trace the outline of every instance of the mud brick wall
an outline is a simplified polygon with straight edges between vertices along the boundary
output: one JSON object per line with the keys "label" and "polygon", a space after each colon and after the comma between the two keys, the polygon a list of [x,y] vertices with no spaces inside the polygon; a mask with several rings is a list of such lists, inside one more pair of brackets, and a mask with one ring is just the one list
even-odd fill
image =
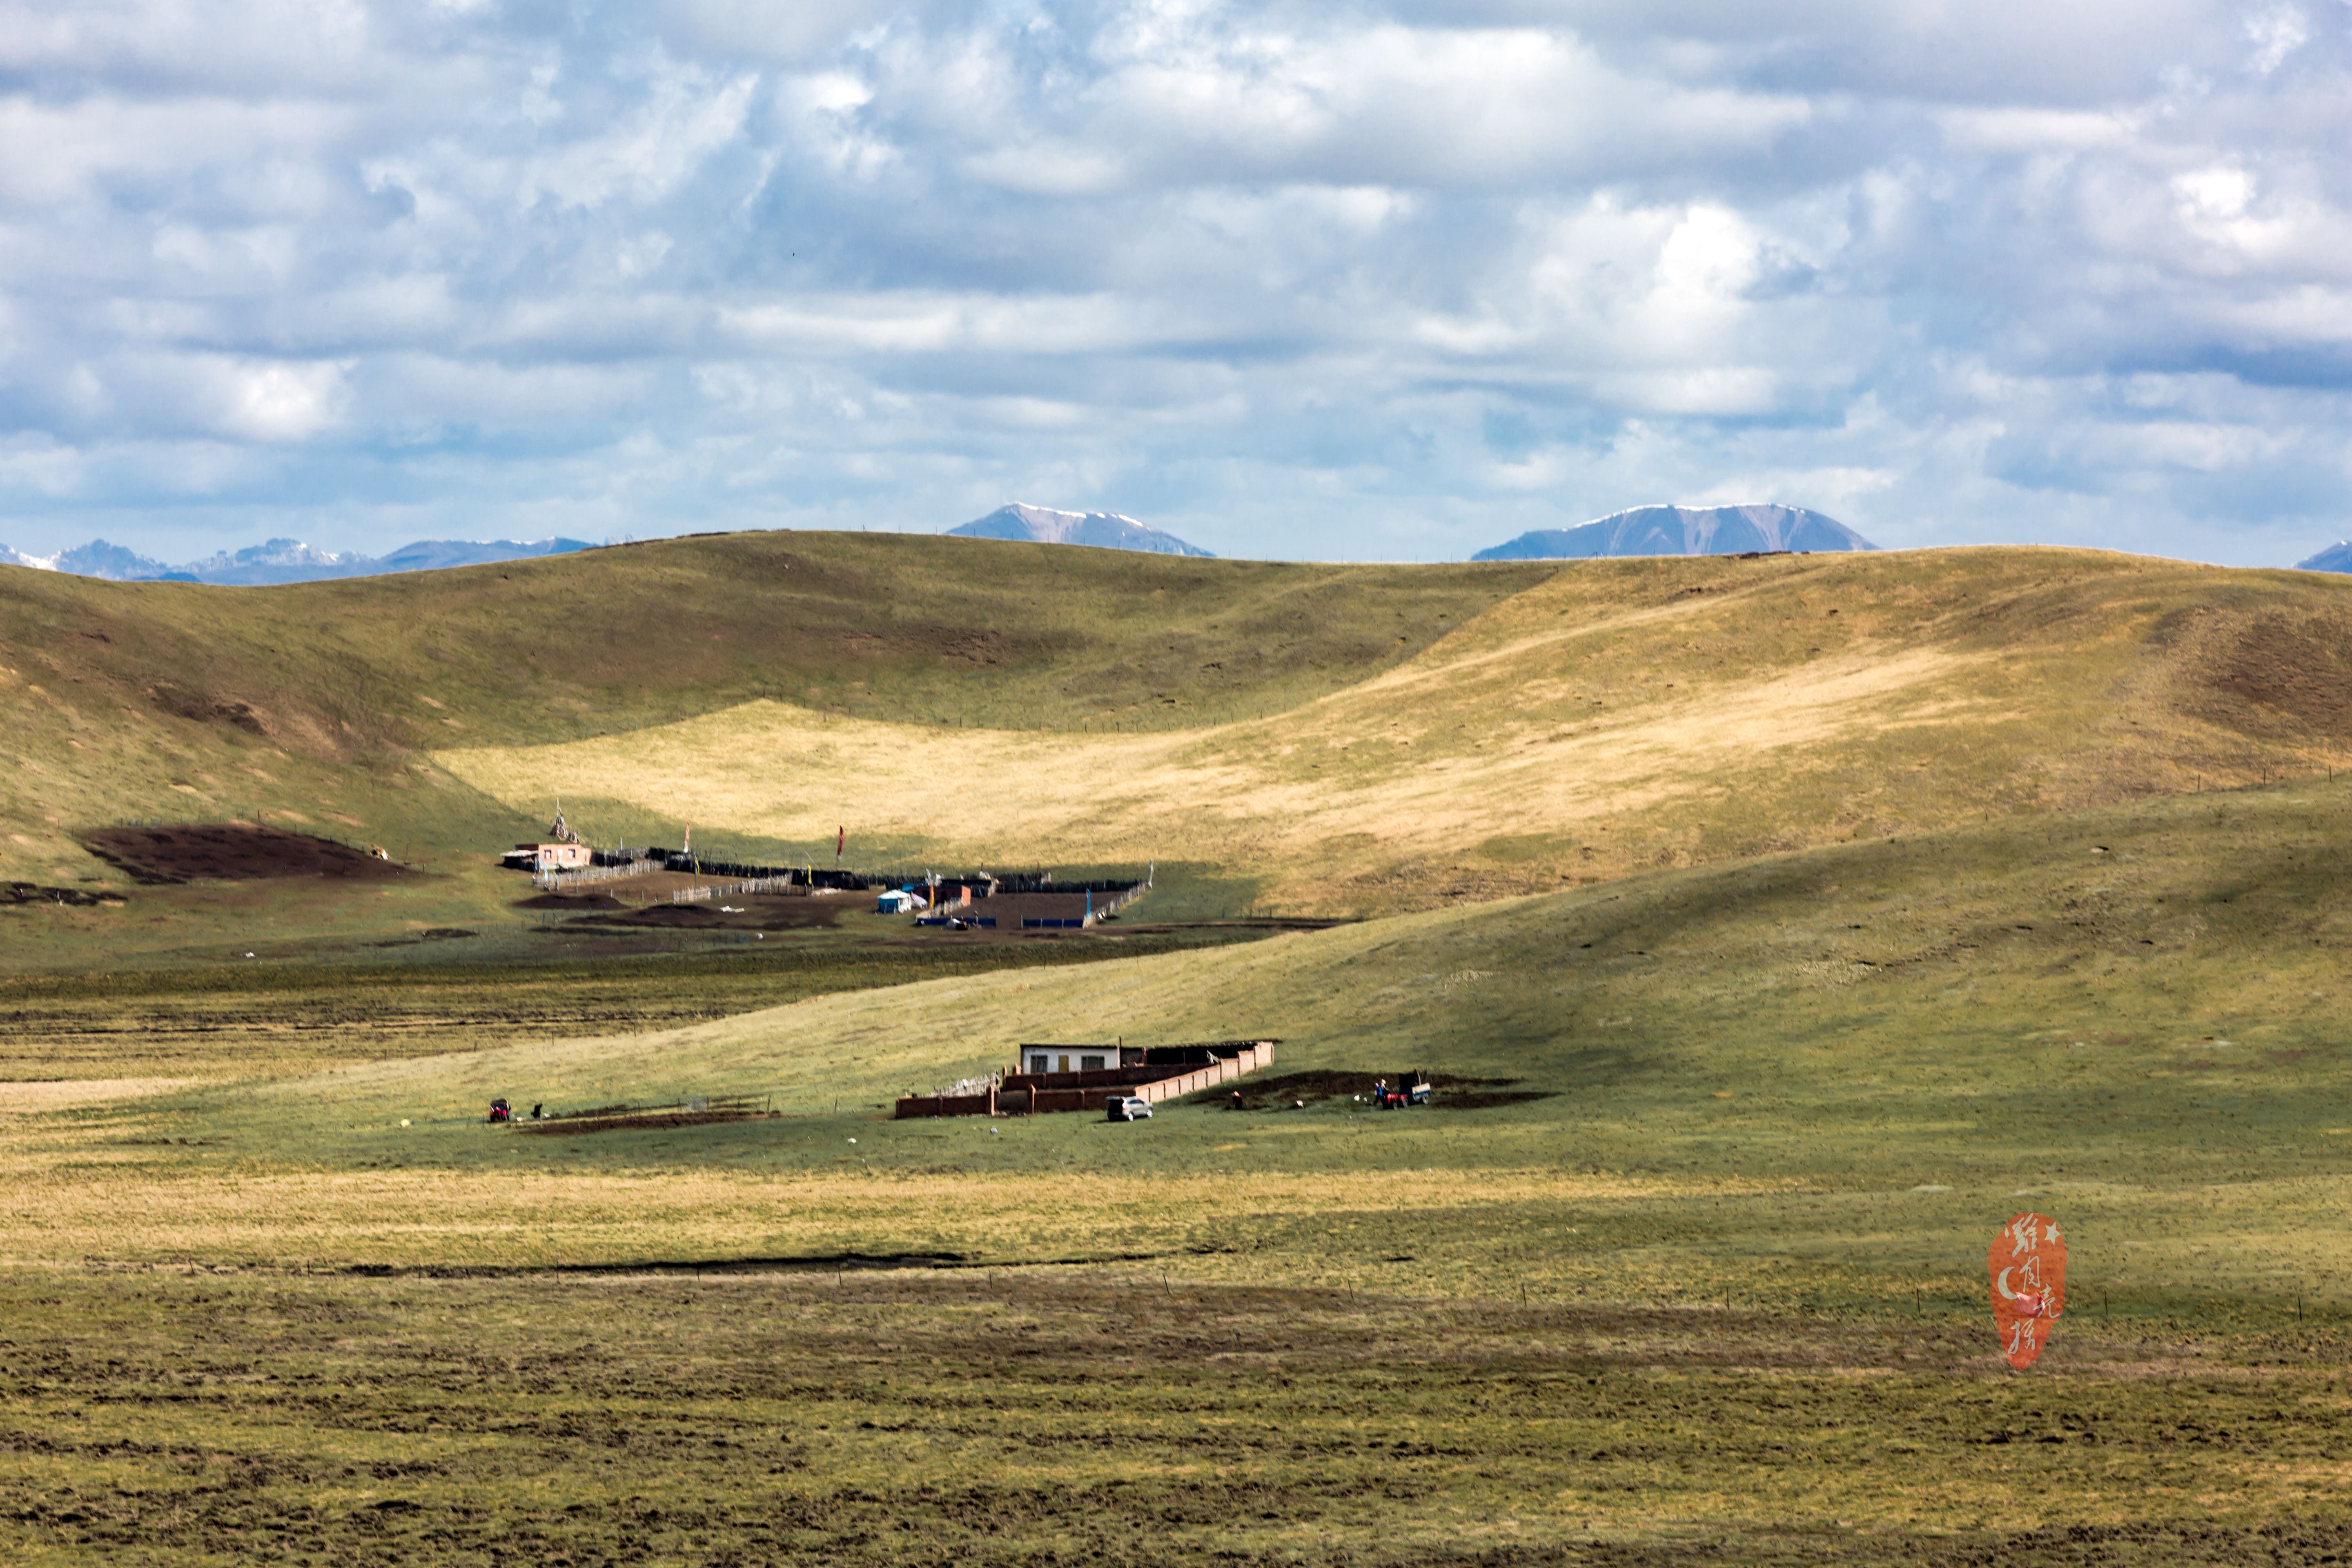
{"label": "mud brick wall", "polygon": [[926,1096],[903,1098],[895,1104],[894,1119],[914,1119],[942,1116],[992,1116],[998,1112],[998,1094],[992,1089],[980,1094],[958,1096]]}

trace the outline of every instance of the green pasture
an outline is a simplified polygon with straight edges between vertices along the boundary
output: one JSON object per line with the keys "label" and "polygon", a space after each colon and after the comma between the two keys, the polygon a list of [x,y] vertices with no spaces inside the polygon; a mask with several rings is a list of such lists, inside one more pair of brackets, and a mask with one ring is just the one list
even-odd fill
{"label": "green pasture", "polygon": [[[1092,940],[1032,941],[989,946],[906,940],[903,929],[878,933],[852,920],[845,931],[636,931],[579,927],[572,917],[535,913],[524,921],[496,909],[472,927],[375,928],[360,933],[274,929],[247,914],[241,929],[273,931],[249,949],[218,935],[210,944],[124,952],[120,968],[0,975],[0,1081],[157,1075],[242,1082],[341,1064],[436,1056],[526,1040],[678,1026],[764,1009],[814,995],[955,976],[1090,963],[1252,939],[1263,933],[1240,925],[1123,931]],[[32,910],[19,930],[87,911]]]}
{"label": "green pasture", "polygon": [[[1553,895],[1134,957],[998,968],[988,958],[908,985],[877,959],[861,986],[658,1029],[517,1039],[486,1050],[388,1058],[77,1111],[41,1125],[88,1143],[84,1174],[31,1179],[191,1192],[231,1174],[299,1193],[313,1176],[438,1172],[462,1225],[396,1227],[401,1189],[373,1189],[341,1219],[273,1225],[263,1203],[229,1232],[111,1247],[117,1261],[325,1263],[361,1244],[385,1264],[596,1263],[928,1252],[1013,1263],[1034,1244],[1067,1258],[1148,1252],[1204,1279],[1412,1285],[1446,1295],[1915,1311],[1973,1298],[1985,1236],[2018,1208],[2042,1206],[2076,1227],[2078,1268],[2115,1314],[2330,1312],[2352,1295],[2339,1225],[2347,1128],[2341,836],[2352,785],[2296,784],[1844,847]],[[1237,1114],[1209,1095],[1131,1128],[1079,1117],[889,1121],[891,1100],[1006,1064],[1022,1040],[1173,1040],[1278,1036],[1277,1073],[1433,1070],[1480,1081],[1499,1104],[1381,1114],[1349,1095]],[[564,1110],[743,1091],[772,1095],[774,1120],[558,1138],[486,1127],[481,1111],[494,1095]],[[566,1199],[566,1223],[538,1224],[500,1184],[520,1175],[617,1183]],[[601,973],[583,994],[691,993],[705,981],[654,963]],[[700,970],[740,1009],[757,983],[719,980]],[[772,1198],[796,1213],[789,1237],[761,1216]]]}
{"label": "green pasture", "polygon": [[2205,1345],[2089,1322],[2062,1337],[2032,1377],[1987,1375],[1976,1325],[1950,1315],[1874,1325],[1731,1312],[1604,1310],[1163,1281],[1101,1268],[1024,1274],[835,1272],[486,1279],[219,1276],[163,1269],[68,1279],[0,1275],[0,1550],[24,1564],[294,1562],[948,1564],[1276,1563],[1461,1568],[1475,1564],[2321,1563],[2352,1545],[2336,1476],[2345,1459],[2341,1332],[2284,1332]]}
{"label": "green pasture", "polygon": [[[814,994],[772,1007],[722,980],[719,956],[576,970],[587,995],[721,994],[719,1015],[575,1037],[516,1031],[492,1048],[303,1066],[241,1035],[248,1068],[189,1089],[0,1118],[0,1542],[16,1560],[671,1563],[2319,1563],[2352,1546],[2342,1493],[2348,1321],[2341,841],[2352,785],[2297,784],[1865,843],[1251,942]],[[1021,1039],[1165,1039],[1278,1034],[1277,1075],[1429,1068],[1538,1099],[1380,1114],[1343,1093],[1293,1110],[1180,1103],[1133,1127],[1077,1116],[890,1122],[890,1096],[1003,1062]],[[2042,1363],[2017,1375],[1993,1354],[1981,1258],[1993,1228],[2027,1206],[2059,1216],[2073,1245],[2067,1311]],[[776,1118],[553,1138],[483,1124],[492,1094],[566,1110],[736,1090],[772,1093]],[[565,984],[560,965],[512,973],[544,997]]]}

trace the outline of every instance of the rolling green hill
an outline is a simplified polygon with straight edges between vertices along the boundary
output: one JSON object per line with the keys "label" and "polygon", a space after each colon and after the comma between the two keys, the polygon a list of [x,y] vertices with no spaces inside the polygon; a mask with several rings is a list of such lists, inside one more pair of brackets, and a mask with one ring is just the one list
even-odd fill
{"label": "rolling green hill", "polygon": [[871,856],[997,866],[1185,860],[1252,883],[1268,906],[1355,914],[1582,884],[1648,869],[2326,770],[2352,753],[2352,581],[2316,574],[2238,572],[2094,552],[2026,549],[1441,567],[1279,566],[962,540],[776,533],[669,542],[479,569],[264,590],[94,583],[22,570],[0,573],[1,875],[36,881],[105,875],[73,846],[72,829],[112,820],[266,815],[439,860],[488,851],[565,803],[606,837],[700,827],[753,855],[806,855],[846,825]]}
{"label": "rolling green hill", "polygon": [[430,757],[439,746],[548,742],[631,732],[762,700],[928,729],[948,722],[1015,730],[1066,729],[1114,710],[1146,728],[1175,729],[1244,711],[1279,711],[1391,667],[1545,573],[1526,567],[1328,567],[1198,561],[981,541],[837,534],[768,533],[666,542],[477,568],[265,589],[111,584],[13,567],[0,578],[0,879],[103,876],[70,838],[76,827],[132,818],[197,819],[274,812],[278,822],[410,846],[420,857],[493,848],[542,814],[537,802],[507,812],[453,782]]}
{"label": "rolling green hill", "polygon": [[1717,864],[1775,850],[2120,801],[2332,765],[2352,741],[2352,586],[2312,574],[2231,573],[2078,552],[1990,551],[1759,560],[1686,559],[1578,563],[1498,602],[1424,651],[1264,716],[1183,726],[1108,711],[1074,733],[834,720],[794,704],[758,701],[646,731],[556,746],[457,746],[435,753],[445,771],[522,811],[563,794],[619,816],[652,808],[793,847],[814,847],[843,820],[908,858],[1019,864],[1194,859],[1259,879],[1265,902],[1294,910],[1362,914],[1591,882],[1658,867]]}

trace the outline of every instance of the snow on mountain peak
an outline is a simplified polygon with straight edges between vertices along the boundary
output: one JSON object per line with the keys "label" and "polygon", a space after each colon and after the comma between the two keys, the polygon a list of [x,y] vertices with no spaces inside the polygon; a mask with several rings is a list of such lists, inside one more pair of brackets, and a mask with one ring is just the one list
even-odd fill
{"label": "snow on mountain peak", "polygon": [[987,516],[947,531],[954,536],[1089,546],[1207,558],[1211,552],[1125,515],[1100,511],[1075,512],[1022,503],[1009,503]]}

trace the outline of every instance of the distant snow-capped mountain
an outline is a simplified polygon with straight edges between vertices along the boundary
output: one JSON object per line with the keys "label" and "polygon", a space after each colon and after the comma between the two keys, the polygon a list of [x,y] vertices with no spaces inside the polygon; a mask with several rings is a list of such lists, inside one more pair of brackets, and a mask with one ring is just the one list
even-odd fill
{"label": "distant snow-capped mountain", "polygon": [[320,551],[293,539],[275,539],[232,552],[224,552],[176,567],[99,539],[47,557],[32,557],[0,545],[0,565],[25,566],[114,581],[179,581],[226,585],[263,585],[380,574],[541,557],[592,548],[587,542],[558,538],[530,542],[423,541],[406,545],[382,558]]}
{"label": "distant snow-capped mountain", "polygon": [[144,580],[185,575],[184,572],[100,539],[63,552],[50,560],[53,569],[68,574],[118,581]]}
{"label": "distant snow-capped mountain", "polygon": [[166,575],[226,585],[261,585],[364,574],[376,564],[372,559],[352,552],[341,553],[320,551],[297,540],[279,538],[231,552],[222,552],[170,571]]}
{"label": "distant snow-capped mountain", "polygon": [[2352,573],[2352,541],[2344,541],[2335,544],[2297,563],[2297,568],[2302,570],[2337,573]]}
{"label": "distant snow-capped mountain", "polygon": [[1853,530],[1819,512],[1777,504],[1753,504],[1711,508],[1654,505],[1633,508],[1570,529],[1535,531],[1473,555],[1474,561],[1747,553],[1752,552],[1868,552],[1878,548]]}
{"label": "distant snow-capped mountain", "polygon": [[1174,536],[1122,515],[1097,511],[1073,512],[1016,503],[1009,504],[986,516],[948,531],[953,536],[1072,544],[1206,558],[1212,553]]}

